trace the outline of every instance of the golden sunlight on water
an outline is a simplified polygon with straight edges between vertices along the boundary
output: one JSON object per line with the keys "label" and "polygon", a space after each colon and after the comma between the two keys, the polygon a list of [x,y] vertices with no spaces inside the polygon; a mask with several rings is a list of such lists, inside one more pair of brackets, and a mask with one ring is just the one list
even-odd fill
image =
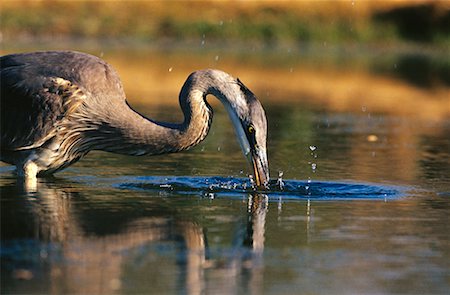
{"label": "golden sunlight on water", "polygon": [[179,90],[190,72],[203,68],[220,68],[238,77],[248,85],[264,101],[283,102],[306,102],[319,105],[331,111],[358,111],[365,109],[373,113],[384,113],[396,115],[416,116],[428,120],[440,120],[450,116],[450,90],[448,86],[437,83],[434,87],[425,89],[393,76],[374,73],[366,69],[353,69],[334,67],[318,67],[306,65],[294,57],[291,64],[278,64],[276,60],[266,67],[260,60],[244,61],[240,58],[233,58],[227,57],[216,60],[218,55],[211,53],[205,55],[190,55],[188,59],[182,54],[146,52],[138,55],[118,53],[104,54],[104,58],[116,68],[122,78],[128,98],[132,103],[147,104],[178,104],[177,98]]}

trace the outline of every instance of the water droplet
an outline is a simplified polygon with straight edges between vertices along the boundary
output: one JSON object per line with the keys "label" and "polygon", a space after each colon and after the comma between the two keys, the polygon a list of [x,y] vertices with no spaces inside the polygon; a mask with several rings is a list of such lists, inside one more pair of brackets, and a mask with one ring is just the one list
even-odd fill
{"label": "water droplet", "polygon": [[309,148],[311,151],[314,151],[318,148],[316,146],[310,145]]}
{"label": "water droplet", "polygon": [[201,46],[204,46],[206,41],[205,40],[205,34],[203,34],[202,37]]}
{"label": "water droplet", "polygon": [[248,175],[250,181],[251,187],[255,187],[256,183],[255,185],[255,182],[253,178],[253,175],[249,174],[251,175]]}
{"label": "water droplet", "polygon": [[315,163],[313,163],[311,164],[312,172],[315,173],[317,166],[317,164]]}
{"label": "water droplet", "polygon": [[280,170],[278,173],[278,178],[276,184],[279,188],[281,190],[283,190],[285,185],[282,178],[283,174],[282,170],[281,172]]}
{"label": "water droplet", "polygon": [[174,71],[173,70],[173,67],[171,67],[167,70],[170,72]]}
{"label": "water droplet", "polygon": [[305,185],[305,189],[308,195],[311,195],[311,192],[309,191],[311,182],[311,180],[308,176],[307,185]]}
{"label": "water droplet", "polygon": [[374,142],[378,141],[378,136],[373,134],[367,136],[367,141],[370,142]]}
{"label": "water droplet", "polygon": [[216,55],[215,57],[215,61],[218,61],[219,59],[219,55]]}

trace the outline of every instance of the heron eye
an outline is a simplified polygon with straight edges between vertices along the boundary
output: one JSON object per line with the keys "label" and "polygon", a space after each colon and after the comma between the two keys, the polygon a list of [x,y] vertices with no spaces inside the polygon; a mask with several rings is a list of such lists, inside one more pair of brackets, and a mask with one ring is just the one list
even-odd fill
{"label": "heron eye", "polygon": [[249,125],[248,130],[249,133],[252,134],[256,131],[255,130],[253,126],[254,125]]}

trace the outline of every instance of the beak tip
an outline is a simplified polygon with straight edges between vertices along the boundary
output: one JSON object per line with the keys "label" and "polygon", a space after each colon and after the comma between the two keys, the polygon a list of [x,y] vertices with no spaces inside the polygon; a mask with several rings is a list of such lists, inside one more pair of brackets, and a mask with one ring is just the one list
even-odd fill
{"label": "beak tip", "polygon": [[254,181],[257,188],[266,189],[268,188],[268,184],[270,179],[267,158],[267,156],[264,149],[256,152],[252,152],[251,156],[251,160],[253,168]]}
{"label": "beak tip", "polygon": [[268,184],[270,179],[269,173],[266,169],[256,166],[254,170],[255,183],[257,188],[264,188],[264,189],[268,188]]}

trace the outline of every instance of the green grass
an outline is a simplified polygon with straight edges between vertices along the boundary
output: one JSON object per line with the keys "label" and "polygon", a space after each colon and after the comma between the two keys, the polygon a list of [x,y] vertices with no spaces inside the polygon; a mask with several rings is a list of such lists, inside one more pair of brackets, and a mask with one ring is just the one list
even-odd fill
{"label": "green grass", "polygon": [[[358,8],[347,1],[321,2],[261,2],[240,3],[214,2],[181,2],[123,1],[3,1],[0,13],[0,22],[3,41],[13,41],[19,39],[37,39],[45,37],[63,37],[110,38],[114,39],[131,38],[142,41],[152,41],[171,40],[175,41],[198,40],[206,40],[210,42],[230,43],[239,42],[255,42],[266,45],[291,44],[301,44],[307,42],[346,43],[380,43],[404,41],[404,37],[399,32],[394,22],[373,17],[378,13],[392,9],[388,4],[359,4]],[[450,38],[446,31],[432,31],[431,43],[448,45]],[[431,2],[433,9],[446,9],[443,17],[449,17],[447,5],[437,2]]]}

